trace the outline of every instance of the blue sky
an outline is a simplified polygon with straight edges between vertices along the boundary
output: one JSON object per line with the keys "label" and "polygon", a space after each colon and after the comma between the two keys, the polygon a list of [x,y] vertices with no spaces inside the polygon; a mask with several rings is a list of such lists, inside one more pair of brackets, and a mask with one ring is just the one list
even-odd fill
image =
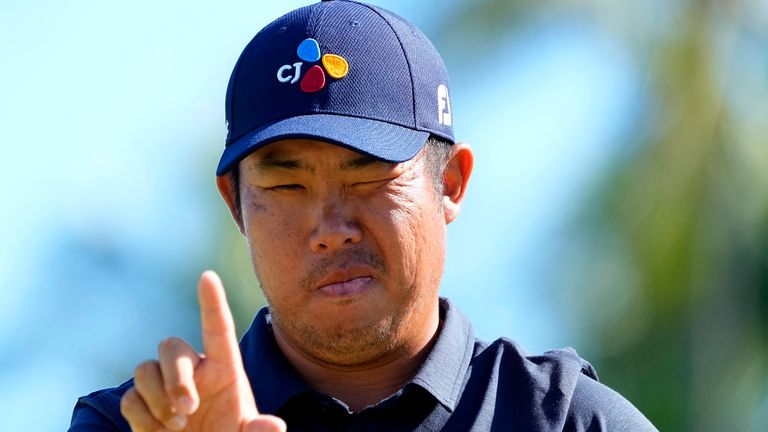
{"label": "blue sky", "polygon": [[[1,173],[5,197],[0,219],[0,276],[5,281],[0,315],[0,430],[60,430],[66,427],[76,396],[115,383],[113,378],[131,371],[106,370],[111,360],[148,357],[159,339],[173,329],[174,315],[146,317],[140,313],[151,305],[175,302],[169,294],[147,288],[162,285],[162,270],[155,262],[159,257],[186,262],[195,261],[194,247],[210,242],[210,211],[202,194],[213,193],[213,173],[224,138],[223,103],[227,78],[241,49],[259,28],[279,15],[308,1],[254,2],[105,2],[85,1],[13,1],[0,4],[0,45],[4,60],[0,73],[0,140],[4,154]],[[575,335],[560,324],[561,307],[547,277],[560,244],[560,234],[603,167],[621,150],[615,144],[636,102],[637,75],[620,44],[594,29],[574,21],[545,20],[515,37],[500,35],[499,52],[490,52],[471,69],[449,61],[451,46],[439,46],[450,66],[461,70],[452,75],[455,134],[475,147],[477,162],[463,214],[449,230],[449,250],[443,293],[472,319],[481,338],[512,337],[533,352],[575,343]],[[60,262],[52,249],[73,232],[93,247],[131,248],[146,254],[147,274],[138,275],[126,264],[120,280],[107,279],[93,263]],[[379,3],[410,19],[430,33],[443,2],[408,2],[403,0]],[[194,184],[180,182],[199,170],[204,163],[212,175]],[[95,293],[79,286],[83,279],[104,288]]]}

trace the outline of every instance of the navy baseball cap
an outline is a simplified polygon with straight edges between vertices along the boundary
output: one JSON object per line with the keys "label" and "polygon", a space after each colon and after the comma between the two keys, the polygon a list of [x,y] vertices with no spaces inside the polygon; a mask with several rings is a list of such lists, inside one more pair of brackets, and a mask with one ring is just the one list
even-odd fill
{"label": "navy baseball cap", "polygon": [[287,138],[311,138],[325,141],[390,162],[402,162],[410,159],[418,153],[430,135],[436,135],[454,143],[447,70],[437,50],[422,32],[404,19],[382,8],[349,0],[324,1],[292,11],[269,24],[250,41],[237,62],[230,78],[226,98],[227,140],[216,173],[220,177],[250,153],[270,143]]}

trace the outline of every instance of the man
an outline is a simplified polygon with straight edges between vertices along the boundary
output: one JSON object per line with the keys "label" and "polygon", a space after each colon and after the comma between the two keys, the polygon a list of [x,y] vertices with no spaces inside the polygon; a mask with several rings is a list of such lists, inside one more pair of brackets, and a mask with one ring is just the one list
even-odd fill
{"label": "man", "polygon": [[448,76],[440,56],[422,32],[385,9],[345,0],[320,2],[291,12],[265,27],[246,47],[232,74],[227,93],[228,141],[216,173],[219,189],[249,247],[254,269],[270,306],[260,311],[238,347],[220,279],[212,272],[205,272],[198,283],[204,353],[198,353],[182,339],[168,338],[159,345],[159,359],[138,365],[133,379],[116,388],[99,391],[78,400],[70,430],[207,431],[348,430],[504,430],[655,430],[627,400],[598,382],[591,366],[568,349],[528,357],[510,340],[502,339],[490,344],[475,340],[470,323],[446,300],[437,296],[445,259],[446,225],[457,218],[474,162],[470,147],[454,142]]}

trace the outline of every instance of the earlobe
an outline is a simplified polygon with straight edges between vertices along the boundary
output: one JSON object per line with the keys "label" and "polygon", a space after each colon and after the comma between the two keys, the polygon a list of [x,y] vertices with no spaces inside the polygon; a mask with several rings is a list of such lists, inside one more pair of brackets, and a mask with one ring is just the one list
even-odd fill
{"label": "earlobe", "polygon": [[237,208],[235,204],[235,192],[237,192],[233,189],[239,185],[234,185],[229,174],[216,177],[217,187],[231,214],[241,233],[241,234],[245,235],[245,231],[241,214],[241,209]]}
{"label": "earlobe", "polygon": [[470,146],[465,143],[456,143],[452,150],[452,154],[446,166],[444,173],[444,185],[443,206],[445,221],[448,224],[455,220],[459,215],[461,203],[463,200],[471,173],[473,168],[474,157]]}

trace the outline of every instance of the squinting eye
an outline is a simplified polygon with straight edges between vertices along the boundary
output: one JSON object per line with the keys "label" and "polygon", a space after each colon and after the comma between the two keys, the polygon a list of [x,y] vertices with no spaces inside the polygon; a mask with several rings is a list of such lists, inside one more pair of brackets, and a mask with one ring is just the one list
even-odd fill
{"label": "squinting eye", "polygon": [[268,189],[277,191],[284,190],[298,190],[303,189],[303,186],[298,184],[288,184],[284,185],[279,185],[271,187]]}
{"label": "squinting eye", "polygon": [[392,180],[393,179],[386,178],[388,179],[385,179],[369,181],[355,183],[351,186],[355,187],[368,188],[373,188],[387,184],[388,182]]}

